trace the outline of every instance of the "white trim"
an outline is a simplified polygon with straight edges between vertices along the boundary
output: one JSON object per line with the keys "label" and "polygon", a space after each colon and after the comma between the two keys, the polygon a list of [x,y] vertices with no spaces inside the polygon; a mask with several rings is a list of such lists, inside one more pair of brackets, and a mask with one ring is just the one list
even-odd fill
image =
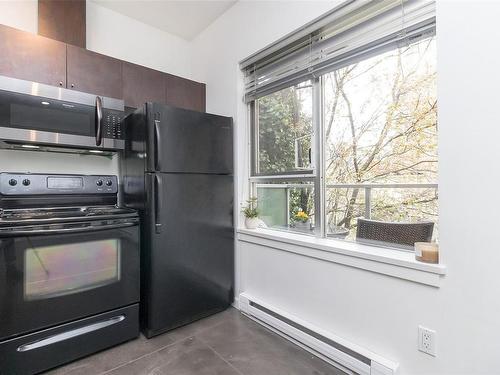
{"label": "white trim", "polygon": [[[366,375],[393,375],[398,373],[399,363],[385,358],[365,348],[348,341],[334,334],[321,329],[289,313],[245,293],[241,293],[239,296],[240,307],[241,311],[257,322],[271,329],[285,338],[297,344],[306,350],[323,359],[326,358],[329,363],[342,367],[357,374]],[[332,341],[339,344],[353,352],[357,353],[370,360],[370,365],[333,346],[289,324],[288,323],[253,306],[251,302],[255,303],[276,314]]]}
{"label": "white trim", "polygon": [[237,239],[240,241],[259,245],[304,256],[344,265],[382,274],[434,287],[440,287],[442,280],[446,274],[446,266],[442,264],[430,264],[417,261],[413,253],[341,240],[327,239],[267,229],[250,230],[246,229],[238,229]]}

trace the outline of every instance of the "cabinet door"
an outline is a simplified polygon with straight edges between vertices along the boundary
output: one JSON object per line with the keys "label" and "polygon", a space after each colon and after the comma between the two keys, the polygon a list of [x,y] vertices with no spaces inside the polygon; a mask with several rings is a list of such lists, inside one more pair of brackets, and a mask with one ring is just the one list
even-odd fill
{"label": "cabinet door", "polygon": [[204,112],[205,110],[205,84],[200,83],[168,74],[165,75],[166,97],[166,103],[173,106]]}
{"label": "cabinet door", "polygon": [[71,45],[67,45],[67,87],[76,90],[114,98],[122,98],[122,66],[121,61],[113,58],[80,48]]}
{"label": "cabinet door", "polygon": [[122,65],[123,73],[123,98],[126,106],[137,108],[147,101],[161,103],[166,103],[165,94],[164,73],[141,66],[125,62]]}
{"label": "cabinet door", "polygon": [[6,26],[0,25],[0,75],[57,86],[66,86],[66,44]]}

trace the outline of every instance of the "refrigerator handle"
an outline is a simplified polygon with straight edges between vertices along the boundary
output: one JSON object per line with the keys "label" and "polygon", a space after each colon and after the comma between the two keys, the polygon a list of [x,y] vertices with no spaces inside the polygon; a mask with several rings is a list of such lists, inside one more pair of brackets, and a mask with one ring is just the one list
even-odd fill
{"label": "refrigerator handle", "polygon": [[155,149],[154,156],[155,157],[154,164],[156,172],[161,170],[160,162],[161,152],[160,131],[159,129],[160,121],[158,120],[154,120],[154,151]]}
{"label": "refrigerator handle", "polygon": [[155,175],[155,186],[154,190],[155,210],[154,216],[155,220],[155,231],[157,234],[161,233],[162,225],[160,220],[161,216],[162,198],[161,200],[162,194],[162,180],[160,176],[159,175]]}

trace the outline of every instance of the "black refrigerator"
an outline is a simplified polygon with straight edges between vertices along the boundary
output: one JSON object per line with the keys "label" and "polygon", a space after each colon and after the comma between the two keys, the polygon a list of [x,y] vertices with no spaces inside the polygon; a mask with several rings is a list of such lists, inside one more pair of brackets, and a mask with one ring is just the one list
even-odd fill
{"label": "black refrigerator", "polygon": [[234,296],[233,157],[233,131],[231,118],[182,109],[154,103],[146,103],[143,107],[130,114],[124,121],[127,142],[122,165],[123,181],[123,200],[125,205],[139,210],[141,218],[141,318],[142,331],[148,338],[186,324],[225,309],[232,303]]}

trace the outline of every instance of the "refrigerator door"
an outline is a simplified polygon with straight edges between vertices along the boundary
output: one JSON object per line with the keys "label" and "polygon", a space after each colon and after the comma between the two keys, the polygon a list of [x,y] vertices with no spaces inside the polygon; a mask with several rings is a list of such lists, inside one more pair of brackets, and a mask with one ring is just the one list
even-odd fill
{"label": "refrigerator door", "polygon": [[192,111],[164,105],[147,103],[146,110],[148,119],[147,126],[148,149],[146,171],[151,172],[205,173],[216,174],[233,174],[233,141],[232,118]]}
{"label": "refrigerator door", "polygon": [[142,302],[144,306],[142,313],[143,330],[146,336],[150,337],[220,311],[228,307],[233,302],[234,272],[233,187],[233,177],[228,175],[184,174],[146,173],[148,197],[144,218],[148,224],[143,226],[145,232],[144,266],[142,274],[145,276]]}

